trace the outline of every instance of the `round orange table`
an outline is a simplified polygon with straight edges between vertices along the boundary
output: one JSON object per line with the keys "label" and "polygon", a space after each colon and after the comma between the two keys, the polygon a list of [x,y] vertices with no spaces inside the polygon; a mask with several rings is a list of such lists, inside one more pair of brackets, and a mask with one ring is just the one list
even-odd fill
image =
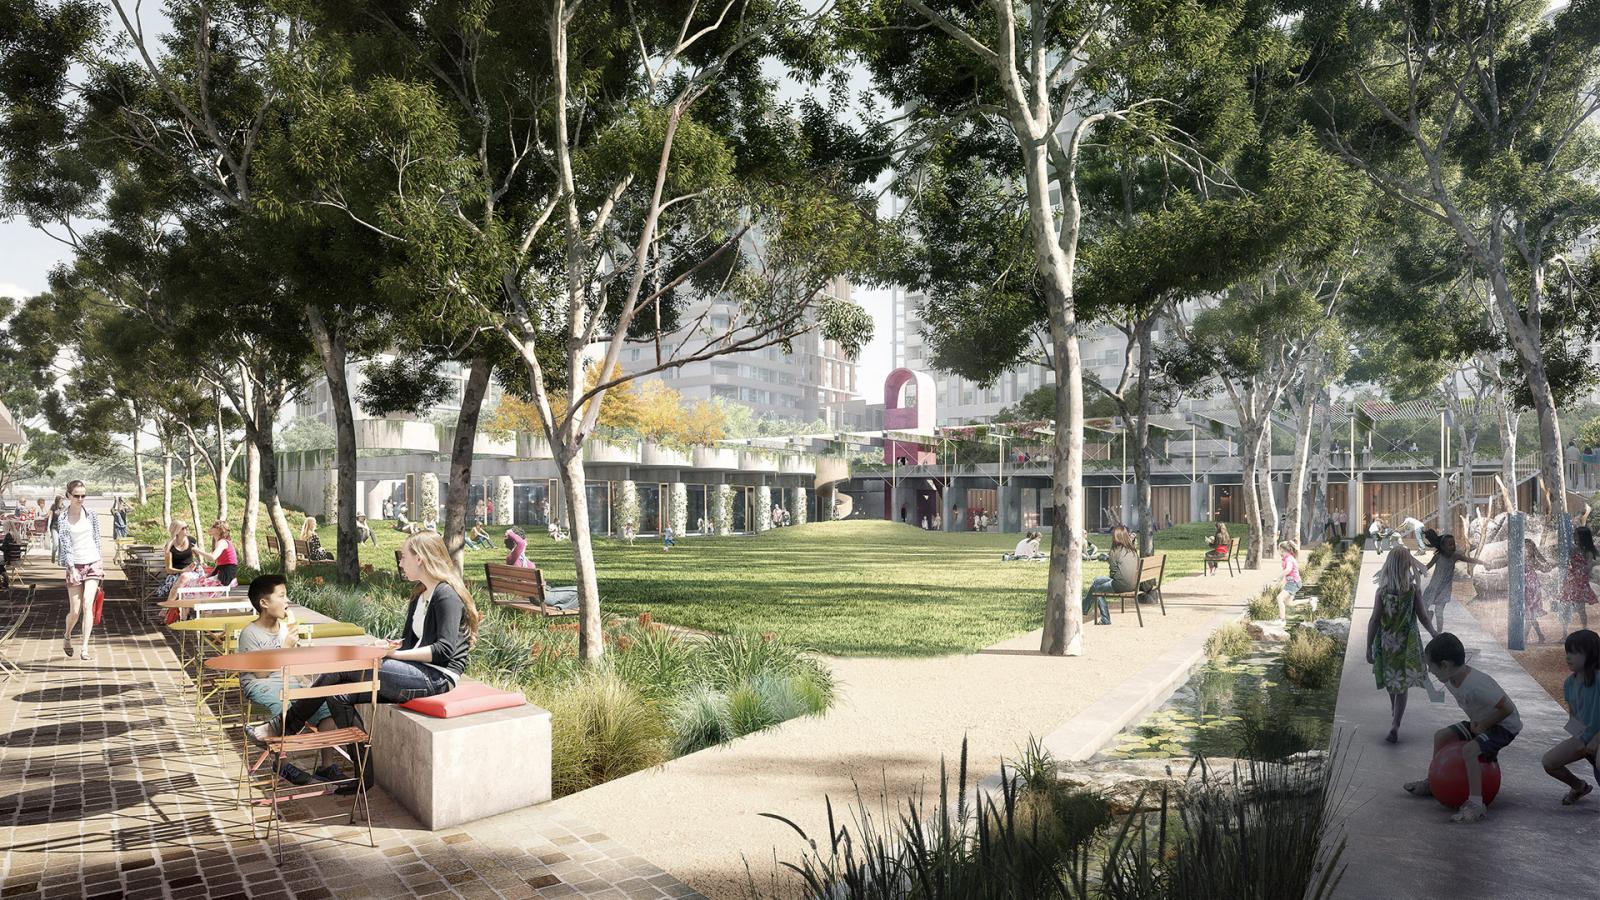
{"label": "round orange table", "polygon": [[280,669],[286,666],[342,662],[357,662],[382,658],[389,652],[390,645],[385,641],[382,646],[366,645],[323,645],[263,650],[222,655],[206,659],[203,664],[208,668],[223,671],[254,672]]}

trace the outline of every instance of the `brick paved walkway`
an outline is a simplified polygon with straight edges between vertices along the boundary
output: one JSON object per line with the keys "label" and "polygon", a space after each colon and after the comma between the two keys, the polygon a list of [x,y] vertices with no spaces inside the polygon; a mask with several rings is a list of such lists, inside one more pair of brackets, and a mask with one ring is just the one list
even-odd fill
{"label": "brick paved walkway", "polygon": [[[66,659],[60,646],[66,597],[59,570],[36,548],[14,581],[39,584],[28,620],[8,654],[27,674],[0,683],[0,897],[74,897],[186,898],[547,897],[663,898],[699,896],[677,879],[575,818],[543,808],[528,809],[438,832],[427,832],[378,789],[371,795],[377,848],[368,847],[363,826],[312,824],[307,819],[347,812],[348,799],[329,797],[290,805],[291,830],[285,836],[283,866],[276,865],[268,844],[251,837],[248,813],[235,803],[238,739],[197,723],[188,682],[162,632],[131,598],[120,572],[111,567],[104,623],[94,631],[93,661]],[[0,632],[18,615],[25,589],[0,608]]]}

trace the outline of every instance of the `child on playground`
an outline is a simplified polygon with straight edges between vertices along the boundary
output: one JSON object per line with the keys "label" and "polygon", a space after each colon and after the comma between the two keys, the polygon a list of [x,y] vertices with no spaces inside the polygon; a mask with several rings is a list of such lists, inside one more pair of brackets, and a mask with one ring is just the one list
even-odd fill
{"label": "child on playground", "polygon": [[1419,567],[1407,549],[1400,547],[1391,551],[1376,578],[1377,586],[1373,611],[1368,625],[1366,660],[1372,666],[1377,687],[1388,691],[1391,702],[1392,726],[1385,739],[1389,743],[1396,743],[1411,687],[1427,687],[1426,670],[1417,623],[1421,623],[1433,637],[1439,634],[1438,628],[1430,619],[1418,585]]}
{"label": "child on playground", "polygon": [[623,537],[631,547],[634,543],[637,533],[636,527],[634,522],[630,521],[625,524],[623,531]]}
{"label": "child on playground", "polygon": [[663,539],[663,551],[668,553],[675,544],[675,536],[672,528],[669,526],[663,529],[662,537]]}
{"label": "child on playground", "polygon": [[1459,551],[1454,535],[1444,534],[1438,536],[1436,542],[1430,541],[1436,548],[1436,552],[1425,567],[1433,572],[1422,595],[1426,605],[1430,608],[1432,621],[1438,629],[1444,629],[1443,616],[1444,608],[1450,602],[1456,565],[1461,562],[1470,565],[1483,565],[1482,561],[1468,556]]}
{"label": "child on playground", "polygon": [[1579,527],[1574,530],[1572,549],[1568,561],[1568,567],[1562,591],[1560,610],[1563,630],[1567,627],[1574,609],[1578,614],[1581,628],[1588,629],[1588,608],[1600,602],[1590,582],[1591,572],[1600,560],[1600,551],[1596,547],[1592,530],[1588,527]]}
{"label": "child on playground", "polygon": [[1564,699],[1571,715],[1566,730],[1570,735],[1544,754],[1542,764],[1548,774],[1571,788],[1561,801],[1562,805],[1571,805],[1592,791],[1593,787],[1568,771],[1568,766],[1581,760],[1589,763],[1596,782],[1600,781],[1600,713],[1600,636],[1593,631],[1585,629],[1570,633],[1563,642],[1567,664],[1572,673],[1563,684]]}
{"label": "child on playground", "polygon": [[1298,544],[1292,540],[1286,540],[1279,543],[1282,586],[1276,598],[1280,622],[1286,622],[1287,604],[1301,602],[1309,603],[1315,609],[1315,600],[1297,601],[1296,596],[1301,587],[1302,582],[1297,560]]}
{"label": "child on playground", "polygon": [[[1492,761],[1521,731],[1522,723],[1515,704],[1493,678],[1481,671],[1466,665],[1464,648],[1458,637],[1447,632],[1434,637],[1424,650],[1429,672],[1442,682],[1469,718],[1437,731],[1434,737],[1434,754],[1453,742],[1466,741],[1461,749],[1468,780],[1468,799],[1452,817],[1451,822],[1466,823],[1481,821],[1487,814],[1483,801],[1481,760]],[[1404,785],[1405,790],[1417,796],[1432,796],[1432,791],[1427,777]]]}
{"label": "child on playground", "polygon": [[1542,599],[1541,574],[1552,570],[1553,566],[1542,554],[1533,540],[1524,538],[1524,613],[1525,621],[1534,631],[1539,643],[1547,643],[1546,638],[1538,621],[1546,612]]}

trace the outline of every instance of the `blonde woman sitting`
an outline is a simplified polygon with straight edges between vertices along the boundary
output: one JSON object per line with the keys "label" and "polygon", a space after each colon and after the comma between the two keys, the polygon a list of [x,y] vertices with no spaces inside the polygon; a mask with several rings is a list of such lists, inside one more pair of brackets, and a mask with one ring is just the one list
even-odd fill
{"label": "blonde woman sitting", "polygon": [[321,562],[332,561],[335,556],[322,547],[317,531],[318,525],[316,518],[308,515],[304,521],[300,530],[299,538],[306,543],[306,561]]}

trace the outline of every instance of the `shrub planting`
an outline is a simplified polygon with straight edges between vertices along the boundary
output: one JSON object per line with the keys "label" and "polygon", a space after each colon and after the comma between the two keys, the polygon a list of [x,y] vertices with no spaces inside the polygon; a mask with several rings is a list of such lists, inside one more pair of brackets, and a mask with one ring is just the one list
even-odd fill
{"label": "shrub planting", "polygon": [[1250,620],[1255,621],[1273,620],[1277,618],[1278,609],[1275,601],[1278,590],[1277,585],[1266,587],[1258,596],[1251,599],[1248,604],[1248,616]]}
{"label": "shrub planting", "polygon": [[1206,640],[1205,649],[1207,656],[1213,659],[1220,657],[1239,657],[1249,652],[1252,646],[1252,640],[1245,626],[1240,623],[1233,623],[1222,627],[1213,632]]}
{"label": "shrub planting", "polygon": [[1342,663],[1342,647],[1337,642],[1311,628],[1298,628],[1291,637],[1284,650],[1282,658],[1285,676],[1292,682],[1301,687],[1314,689],[1320,687],[1337,674]]}
{"label": "shrub planting", "polygon": [[[744,632],[690,641],[645,617],[605,622],[606,653],[598,667],[580,663],[575,623],[535,620],[520,612],[494,607],[477,597],[483,620],[466,669],[469,676],[522,693],[552,713],[553,789],[557,797],[805,715],[822,713],[832,704],[836,690],[831,672],[808,652],[774,636]],[[289,592],[294,602],[381,636],[399,636],[411,586],[392,577],[375,577],[360,589],[293,578]]]}

